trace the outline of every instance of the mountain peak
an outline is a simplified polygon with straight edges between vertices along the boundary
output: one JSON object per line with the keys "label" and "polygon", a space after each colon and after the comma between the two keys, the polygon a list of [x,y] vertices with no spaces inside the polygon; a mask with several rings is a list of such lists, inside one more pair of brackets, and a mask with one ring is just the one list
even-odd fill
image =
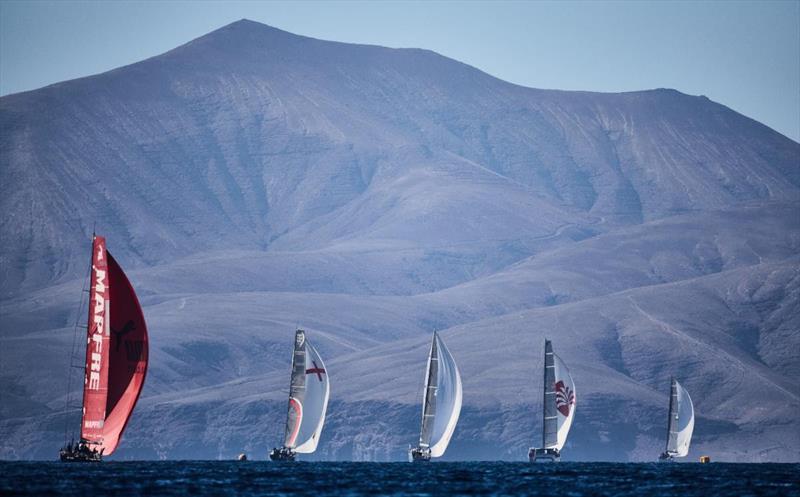
{"label": "mountain peak", "polygon": [[219,28],[207,34],[206,36],[214,35],[216,33],[226,33],[224,34],[248,32],[249,33],[271,33],[274,35],[283,35],[289,37],[305,38],[305,37],[288,32],[267,24],[262,23],[248,19],[242,18]]}
{"label": "mountain peak", "polygon": [[226,55],[240,57],[249,53],[262,53],[266,49],[271,49],[293,47],[301,43],[316,42],[321,44],[330,43],[299,35],[265,24],[247,19],[240,19],[197,38],[167,53],[173,55],[189,53],[194,56],[199,52],[220,52]]}

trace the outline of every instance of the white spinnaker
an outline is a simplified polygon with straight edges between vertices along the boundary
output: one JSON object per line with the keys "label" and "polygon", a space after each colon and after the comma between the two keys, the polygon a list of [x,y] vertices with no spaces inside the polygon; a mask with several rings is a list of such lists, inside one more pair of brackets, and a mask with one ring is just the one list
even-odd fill
{"label": "white spinnaker", "polygon": [[567,438],[575,413],[576,398],[574,382],[565,364],[558,356],[554,354],[555,392],[555,398],[558,424],[556,449],[560,451],[566,443]]}
{"label": "white spinnaker", "polygon": [[306,338],[306,369],[305,394],[302,409],[302,419],[296,440],[295,453],[311,453],[316,450],[324,422],[330,393],[329,376],[321,358],[310,342]]}
{"label": "white spinnaker", "polygon": [[459,417],[462,404],[462,384],[459,371],[453,357],[438,334],[436,333],[438,366],[436,398],[436,410],[430,445],[431,457],[439,457],[443,455],[452,436]]}
{"label": "white spinnaker", "polygon": [[677,407],[675,411],[677,417],[675,421],[676,441],[676,446],[674,450],[674,455],[678,457],[685,457],[688,453],[694,426],[694,411],[692,401],[687,391],[675,380],[677,395]]}

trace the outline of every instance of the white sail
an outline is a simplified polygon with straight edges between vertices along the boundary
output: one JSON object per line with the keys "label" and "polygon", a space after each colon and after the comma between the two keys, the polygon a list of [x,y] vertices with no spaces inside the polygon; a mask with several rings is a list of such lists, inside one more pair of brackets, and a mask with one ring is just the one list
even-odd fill
{"label": "white sail", "polygon": [[294,451],[298,453],[311,453],[316,450],[324,423],[330,392],[329,378],[321,357],[306,338],[305,345],[305,388],[302,403],[300,407],[301,416],[300,425],[294,441]]}
{"label": "white sail", "polygon": [[670,414],[670,429],[667,452],[674,457],[685,457],[688,453],[694,426],[694,411],[692,401],[687,391],[675,380],[673,380],[674,395],[674,399]]}
{"label": "white sail", "polygon": [[567,438],[575,413],[576,398],[575,387],[573,380],[565,364],[557,355],[553,354],[554,364],[555,391],[554,400],[556,409],[557,423],[557,432],[556,443],[553,447],[560,451],[566,443]]}
{"label": "white sail", "polygon": [[421,433],[420,446],[430,448],[430,457],[439,457],[443,455],[452,436],[459,417],[462,404],[462,383],[456,363],[438,333],[435,333],[430,351],[426,376],[426,389],[423,401],[423,419]]}

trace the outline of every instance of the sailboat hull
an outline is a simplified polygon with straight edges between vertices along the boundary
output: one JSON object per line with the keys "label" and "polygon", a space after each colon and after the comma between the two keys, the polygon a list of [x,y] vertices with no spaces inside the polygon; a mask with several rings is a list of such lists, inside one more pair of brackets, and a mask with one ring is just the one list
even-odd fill
{"label": "sailboat hull", "polygon": [[270,452],[269,457],[271,461],[295,461],[296,453],[289,448],[285,447],[281,447],[279,448],[275,448]]}
{"label": "sailboat hull", "polygon": [[61,449],[59,454],[61,462],[102,462],[102,456],[98,451],[94,451],[66,448],[67,447]]}
{"label": "sailboat hull", "polygon": [[430,449],[423,449],[418,447],[409,450],[409,462],[426,461],[430,461],[431,457]]}
{"label": "sailboat hull", "polygon": [[560,453],[557,449],[553,448],[531,448],[528,455],[530,462],[560,462]]}

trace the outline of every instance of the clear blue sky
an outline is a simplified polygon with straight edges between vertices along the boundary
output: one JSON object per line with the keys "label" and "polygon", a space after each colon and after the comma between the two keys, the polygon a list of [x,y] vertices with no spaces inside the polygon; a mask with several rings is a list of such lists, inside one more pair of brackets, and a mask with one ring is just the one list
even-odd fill
{"label": "clear blue sky", "polygon": [[398,47],[423,47],[470,64],[505,80],[531,87],[606,91],[621,91],[666,87],[692,94],[703,94],[800,141],[800,1],[720,2],[353,2],[243,2],[133,1],[121,2],[29,1],[23,2],[0,0],[0,94],[5,95],[104,71],[156,55],[240,18],[247,18],[300,34],[323,39]]}

